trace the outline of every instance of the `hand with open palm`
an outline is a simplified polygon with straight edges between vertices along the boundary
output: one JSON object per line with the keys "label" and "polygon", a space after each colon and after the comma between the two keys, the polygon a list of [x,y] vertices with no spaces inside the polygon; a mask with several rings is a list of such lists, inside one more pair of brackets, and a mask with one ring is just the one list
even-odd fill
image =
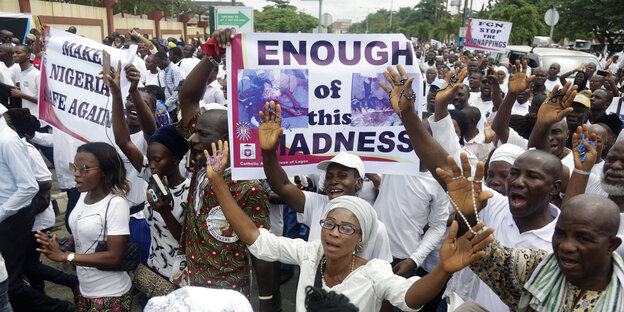
{"label": "hand with open palm", "polygon": [[284,130],[281,126],[282,115],[281,112],[281,108],[279,104],[276,104],[273,101],[265,103],[264,112],[260,110],[259,114],[261,123],[259,127],[259,140],[261,149],[267,151],[276,151],[282,136]]}
{"label": "hand with open palm", "polygon": [[[589,136],[587,123],[577,128],[577,132],[573,134],[572,139],[573,154],[574,158],[575,169],[587,172],[591,172],[592,169],[595,164],[597,158],[597,154],[596,147],[589,142],[596,142],[597,137],[595,133],[590,134]],[[585,155],[584,161],[581,160],[582,156],[579,151],[581,143],[581,139],[583,139],[582,144],[586,150],[583,154]]]}
{"label": "hand with open palm", "polygon": [[537,116],[538,121],[551,125],[563,119],[568,114],[574,110],[571,105],[577,93],[577,85],[570,87],[572,83],[568,81],[560,91],[558,85],[554,87],[549,96],[543,103],[539,109]]}
{"label": "hand with open palm", "polygon": [[454,208],[466,216],[476,217],[475,205],[478,211],[485,206],[487,200],[494,195],[489,191],[482,191],[482,181],[484,173],[484,165],[481,161],[477,165],[474,178],[471,177],[471,168],[466,154],[462,152],[461,157],[462,170],[460,170],[452,156],[448,156],[448,162],[452,172],[448,172],[440,168],[436,168],[436,173],[443,179],[446,184],[448,194],[453,203],[455,203]]}
{"label": "hand with open palm", "polygon": [[[440,249],[440,264],[444,272],[448,274],[452,274],[471,264],[485,256],[484,248],[490,243],[494,241],[492,234],[495,229],[489,228],[476,235],[469,231],[457,239],[458,229],[458,225],[457,221],[453,221],[447,237],[444,241]],[[471,229],[477,234],[486,224],[480,223]]]}
{"label": "hand with open palm", "polygon": [[[460,72],[458,76],[454,78],[451,72],[447,73],[446,78],[445,76],[446,81],[442,87],[437,91],[435,99],[436,103],[441,103],[445,105],[451,103],[454,98],[457,91],[462,84],[463,81],[466,77],[468,73],[467,68],[463,68]],[[456,79],[454,82],[452,79]]]}
{"label": "hand with open palm", "polygon": [[534,78],[534,75],[527,77],[526,74],[528,66],[526,60],[522,62],[522,66],[519,60],[516,60],[516,64],[512,66],[512,73],[509,78],[508,83],[508,91],[511,93],[518,93],[523,91],[529,88],[530,84]]}
{"label": "hand with open palm", "polygon": [[406,72],[400,64],[396,64],[397,72],[390,66],[387,67],[387,72],[383,72],[384,76],[390,85],[390,87],[380,81],[379,84],[389,95],[391,104],[396,113],[402,118],[402,112],[412,111],[415,109],[414,104],[415,95],[412,88],[412,84],[414,77],[408,77]]}
{"label": "hand with open palm", "polygon": [[222,177],[227,165],[229,155],[229,151],[228,142],[226,141],[219,140],[218,143],[212,142],[211,146],[212,150],[212,157],[207,150],[204,150],[204,154],[206,158],[206,175],[209,179],[213,179],[217,177]]}

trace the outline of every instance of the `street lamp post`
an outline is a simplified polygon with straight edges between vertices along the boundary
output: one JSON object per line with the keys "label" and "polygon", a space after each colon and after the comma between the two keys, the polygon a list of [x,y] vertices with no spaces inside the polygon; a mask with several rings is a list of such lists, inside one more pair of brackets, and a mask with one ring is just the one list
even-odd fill
{"label": "street lamp post", "polygon": [[317,32],[320,33],[322,32],[321,17],[322,19],[322,0],[319,0],[319,12],[318,25]]}

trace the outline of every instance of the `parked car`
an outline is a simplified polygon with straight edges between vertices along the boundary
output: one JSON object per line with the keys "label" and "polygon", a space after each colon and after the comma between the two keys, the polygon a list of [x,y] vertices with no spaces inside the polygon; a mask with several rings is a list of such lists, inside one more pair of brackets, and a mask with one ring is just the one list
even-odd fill
{"label": "parked car", "polygon": [[514,64],[516,60],[520,60],[525,56],[529,56],[529,66],[533,68],[542,66],[541,67],[548,69],[552,63],[558,62],[561,67],[560,72],[563,73],[574,69],[578,67],[582,64],[595,63],[598,70],[602,70],[603,68],[597,57],[591,54],[579,51],[568,50],[555,48],[542,48],[526,46],[517,46],[511,45],[507,47],[507,52],[505,57],[509,58],[510,62]]}

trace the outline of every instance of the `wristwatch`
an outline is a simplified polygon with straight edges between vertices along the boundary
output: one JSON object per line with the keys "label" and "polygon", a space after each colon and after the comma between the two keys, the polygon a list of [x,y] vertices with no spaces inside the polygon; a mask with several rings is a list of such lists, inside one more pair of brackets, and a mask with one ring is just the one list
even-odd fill
{"label": "wristwatch", "polygon": [[71,252],[73,253],[69,253],[66,260],[68,262],[66,263],[71,263],[73,260],[75,256],[75,253]]}

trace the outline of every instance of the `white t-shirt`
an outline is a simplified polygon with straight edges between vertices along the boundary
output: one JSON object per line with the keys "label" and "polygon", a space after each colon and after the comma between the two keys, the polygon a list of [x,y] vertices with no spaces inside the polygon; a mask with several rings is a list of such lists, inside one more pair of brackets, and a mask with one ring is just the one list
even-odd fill
{"label": "white t-shirt", "polygon": [[[107,227],[106,236],[129,235],[129,208],[127,202],[121,197],[110,194],[95,204],[85,204],[84,200],[87,193],[81,193],[79,200],[69,216],[69,224],[73,231],[76,254],[90,254],[95,252],[97,241],[104,240],[104,225],[106,220]],[[92,267],[76,266],[76,271],[80,286],[80,292],[85,298],[118,297],[126,293],[131,288],[131,280],[127,273],[122,271],[105,271]],[[109,205],[108,213],[105,217],[106,206]]]}
{"label": "white t-shirt", "polygon": [[[363,266],[356,269],[345,278],[342,283],[330,288],[322,282],[322,287],[327,291],[332,291],[347,296],[351,303],[358,307],[360,312],[375,312],[380,310],[382,301],[387,300],[393,305],[404,311],[416,311],[405,305],[405,294],[410,286],[420,278],[416,276],[406,279],[393,273],[389,262],[378,259],[372,259]],[[300,265],[300,273],[296,296],[296,311],[305,312],[305,287],[314,285],[317,267],[323,254],[323,249],[320,241],[308,242],[301,240],[275,236],[265,229],[260,229],[260,235],[253,244],[248,247],[249,251],[257,258],[267,261],[279,261],[283,263]]]}
{"label": "white t-shirt", "polygon": [[[441,240],[446,229],[446,224],[448,217],[449,199],[442,188],[429,172],[421,172],[418,176],[396,175],[383,175],[381,181],[378,197],[374,206],[380,220],[386,224],[390,246],[393,258],[402,259],[410,258],[420,267],[427,256]],[[424,233],[424,227],[429,223],[429,229]]]}
{"label": "white t-shirt", "polygon": [[0,82],[5,84],[7,85],[14,86],[14,83],[12,77],[11,71],[6,66],[4,63],[5,62],[0,62]]}
{"label": "white t-shirt", "polygon": [[[36,180],[39,182],[48,181],[52,180],[52,175],[44,161],[40,153],[33,145],[29,143],[23,138],[22,139],[27,146],[32,170]],[[35,231],[51,228],[55,223],[55,215],[51,202],[44,211],[36,215],[35,216],[34,223],[32,229],[33,233]]]}
{"label": "white t-shirt", "polygon": [[[143,212],[147,222],[150,227],[151,236],[150,253],[147,262],[150,267],[165,277],[170,277],[173,269],[174,259],[178,251],[179,243],[172,235],[160,213],[156,212],[150,207],[149,202],[146,201]],[[186,211],[188,194],[190,183],[190,179],[185,179],[184,182],[176,186],[170,186],[169,189],[172,195],[172,213],[174,217],[180,225],[184,225],[184,216]],[[148,159],[144,155],[142,169],[139,175],[144,181],[148,182],[151,175]]]}
{"label": "white t-shirt", "polygon": [[158,70],[159,71],[155,74],[151,73],[151,71],[147,70],[146,70],[145,74],[141,77],[141,81],[145,87],[146,86],[151,85],[155,85],[161,87],[161,88],[165,87],[164,75],[162,71]]}
{"label": "white t-shirt", "polygon": [[216,103],[221,104],[226,106],[227,102],[222,91],[221,86],[217,80],[214,80],[206,86],[206,89],[203,98],[204,103]]}
{"label": "white t-shirt", "polygon": [[554,81],[551,81],[547,79],[546,80],[544,84],[547,90],[549,91],[553,90],[555,86],[559,86],[560,90],[561,88],[561,84],[559,79],[558,78]]}
{"label": "white t-shirt", "polygon": [[[130,189],[126,197],[129,207],[131,207],[146,202],[146,195],[147,183],[140,177],[138,172],[131,163],[125,154],[121,151],[117,145],[114,145],[123,162],[126,170],[126,178],[130,185]],[[148,143],[145,139],[142,131],[140,131],[130,135],[130,139],[143,155],[147,154],[147,147]],[[131,216],[137,219],[143,219],[144,217],[142,211],[139,211]]]}
{"label": "white t-shirt", "polygon": [[[19,89],[24,93],[30,96],[39,97],[40,71],[31,65],[28,69],[19,72],[16,76],[15,84],[19,84]],[[38,118],[39,118],[38,104],[36,102],[32,102],[22,98],[22,108],[29,108],[30,114]]]}
{"label": "white t-shirt", "polygon": [[181,70],[181,74],[184,79],[188,75],[200,61],[199,59],[192,57],[190,58],[184,58],[180,60],[179,65],[179,66]]}
{"label": "white t-shirt", "polygon": [[[330,201],[328,196],[312,192],[304,191],[305,196],[304,213],[297,213],[297,221],[309,227],[310,231],[308,238],[308,242],[321,241],[321,231],[320,220],[324,218],[327,212],[327,205]],[[378,233],[374,246],[369,246],[365,252],[364,259],[369,260],[376,258],[392,262],[392,258],[387,231],[385,225],[381,222],[379,222]]]}
{"label": "white t-shirt", "polygon": [[530,105],[530,103],[531,102],[527,101],[524,103],[520,103],[516,100],[512,108],[512,112],[511,113],[516,115],[520,115],[524,116],[524,115],[528,114]]}
{"label": "white t-shirt", "polygon": [[21,68],[19,64],[18,63],[14,63],[10,68],[9,66],[10,75],[13,82],[16,82],[18,78],[18,74],[21,72]]}

